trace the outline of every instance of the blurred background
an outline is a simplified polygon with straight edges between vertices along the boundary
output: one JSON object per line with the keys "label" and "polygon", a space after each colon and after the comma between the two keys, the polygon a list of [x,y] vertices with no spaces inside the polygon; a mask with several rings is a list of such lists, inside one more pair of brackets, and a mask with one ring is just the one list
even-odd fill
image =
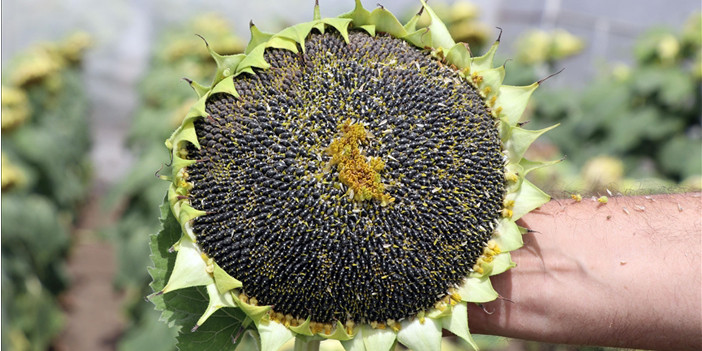
{"label": "blurred background", "polygon": [[[172,1],[2,0],[2,350],[174,350],[176,330],[158,321],[159,314],[143,297],[150,293],[148,236],[159,231],[159,206],[168,184],[153,175],[169,158],[164,142],[195,100],[195,94],[181,76],[208,84],[215,66],[197,32],[221,54],[241,52],[249,39],[248,24],[252,19],[260,29],[272,32],[312,17],[313,0],[289,1],[274,6],[263,2],[176,0]],[[555,197],[666,193],[699,190],[702,186],[702,131],[701,126],[702,32],[699,0],[679,0],[673,6],[666,0],[620,1],[500,0],[436,1],[430,3],[457,40],[468,42],[474,55],[482,54],[503,30],[496,65],[506,61],[507,84],[528,85],[566,68],[563,72],[546,80],[536,92],[524,116],[530,130],[561,123],[532,146],[527,156],[531,160],[567,159],[557,165],[529,173],[532,181]],[[478,335],[477,341],[484,350],[599,350],[603,348],[551,345]],[[381,4],[406,21],[420,9],[418,1],[383,0]],[[353,9],[353,1],[320,1],[323,16],[334,16]],[[459,340],[446,339],[445,350],[470,349]],[[238,350],[248,350],[252,345],[244,342]],[[338,343],[323,346],[333,351]]]}

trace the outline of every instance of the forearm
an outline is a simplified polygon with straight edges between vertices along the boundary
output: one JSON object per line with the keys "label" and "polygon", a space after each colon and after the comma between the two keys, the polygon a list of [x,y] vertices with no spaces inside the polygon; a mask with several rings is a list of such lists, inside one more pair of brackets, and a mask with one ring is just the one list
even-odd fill
{"label": "forearm", "polygon": [[559,343],[679,350],[702,348],[702,324],[700,256],[702,235],[702,199],[697,194],[644,197],[612,197],[606,205],[584,199],[580,204],[570,200],[552,201],[522,218],[520,225],[538,231],[524,236],[525,246],[511,254],[518,267],[493,278],[493,286],[504,298],[485,305],[494,314],[487,314],[476,306],[469,314],[471,332]]}

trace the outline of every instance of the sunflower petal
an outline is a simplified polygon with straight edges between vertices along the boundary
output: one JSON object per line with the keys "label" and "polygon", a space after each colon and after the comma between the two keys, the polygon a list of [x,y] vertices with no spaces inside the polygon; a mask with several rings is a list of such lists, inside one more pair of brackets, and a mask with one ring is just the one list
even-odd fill
{"label": "sunflower petal", "polygon": [[453,47],[455,43],[444,23],[441,20],[427,4],[425,0],[420,0],[431,20],[431,23],[428,28],[429,28],[433,43],[436,48],[442,47],[448,50]]}
{"label": "sunflower petal", "polygon": [[461,338],[477,351],[478,347],[473,339],[469,331],[467,309],[467,302],[461,301],[455,306],[452,315],[442,318],[442,323],[443,327]]}
{"label": "sunflower petal", "polygon": [[540,130],[528,130],[517,127],[512,127],[510,134],[510,138],[506,143],[505,148],[507,151],[511,162],[515,163],[519,163],[524,154],[530,145],[540,136],[546,132],[558,126],[557,124]]}
{"label": "sunflower petal", "polygon": [[363,335],[363,328],[359,326],[358,332],[354,338],[349,340],[340,341],[341,345],[343,346],[346,351],[366,351]]}
{"label": "sunflower petal", "polygon": [[228,291],[242,287],[243,285],[240,281],[234,278],[225,271],[218,265],[215,262],[214,267],[214,271],[213,275],[218,291],[223,294]]}
{"label": "sunflower petal", "polygon": [[534,92],[539,85],[538,83],[534,83],[528,86],[512,86],[504,85],[500,87],[500,93],[496,101],[495,108],[501,108],[500,114],[498,117],[507,119],[508,123],[512,126],[516,125],[523,113],[533,92]]}
{"label": "sunflower petal", "polygon": [[370,25],[370,24],[368,25],[363,25],[358,28],[360,28],[366,31],[369,35],[374,36],[376,35],[376,28],[374,25]]}
{"label": "sunflower petal", "polygon": [[426,29],[421,29],[410,33],[402,37],[401,39],[405,40],[414,45],[418,47],[432,47],[433,42],[431,36]]}
{"label": "sunflower petal", "polygon": [[298,43],[293,40],[288,38],[280,37],[277,36],[272,38],[266,42],[266,47],[282,49],[290,51],[294,53],[298,53]]}
{"label": "sunflower petal", "polygon": [[499,295],[494,289],[488,276],[481,277],[468,277],[463,285],[457,290],[463,301],[477,303],[483,303],[495,300]]}
{"label": "sunflower petal", "polygon": [[496,275],[501,274],[510,269],[516,267],[516,263],[511,260],[511,256],[509,252],[504,252],[495,256],[492,263],[493,267],[492,271],[491,271],[490,275]]}
{"label": "sunflower petal", "polygon": [[264,53],[266,46],[262,44],[252,49],[251,53],[248,54],[239,64],[236,69],[236,74],[240,73],[245,70],[251,68],[270,69],[270,64],[264,60]]}
{"label": "sunflower petal", "polygon": [[533,170],[552,165],[559,163],[565,159],[566,158],[563,158],[551,161],[545,162],[540,162],[527,160],[526,158],[522,158],[521,162],[520,160],[520,165],[523,167],[524,171],[524,176]]}
{"label": "sunflower petal", "polygon": [[244,52],[245,54],[249,54],[253,49],[263,43],[267,42],[273,35],[272,33],[266,33],[259,30],[252,22],[250,26],[251,38]]}
{"label": "sunflower petal", "polygon": [[277,37],[281,37],[290,39],[300,44],[304,53],[305,47],[304,42],[306,38],[312,29],[317,23],[313,21],[299,24],[285,29],[279,33],[274,36]]}
{"label": "sunflower petal", "polygon": [[183,121],[183,123],[171,136],[168,140],[173,147],[177,148],[180,141],[186,140],[190,142],[199,149],[200,147],[194,128],[194,120],[201,118],[207,115],[204,106],[208,95],[200,98],[189,111]]}
{"label": "sunflower petal", "polygon": [[500,67],[488,69],[489,70],[479,71],[475,73],[478,76],[482,77],[478,86],[481,92],[485,94],[485,98],[488,103],[490,103],[492,97],[497,94],[505,76],[505,71],[504,66],[500,66]]}
{"label": "sunflower petal", "polygon": [[339,321],[337,321],[336,329],[335,332],[330,335],[324,334],[323,333],[317,334],[320,336],[326,339],[343,340],[349,340],[353,338],[354,338],[354,336],[347,333],[345,328],[343,324]]}
{"label": "sunflower petal", "polygon": [[189,287],[208,285],[214,282],[213,278],[206,273],[207,265],[203,259],[200,251],[196,244],[190,240],[187,236],[183,236],[180,242],[175,264],[172,273],[168,282],[161,293],[166,293],[172,291]]}
{"label": "sunflower petal", "polygon": [[507,252],[516,250],[523,246],[523,239],[517,225],[510,219],[504,218],[500,220],[496,229],[496,235],[493,235],[493,239],[497,244],[501,252]]}
{"label": "sunflower petal", "polygon": [[224,79],[217,83],[210,94],[211,95],[218,93],[226,93],[232,95],[237,98],[239,98],[239,95],[235,88],[233,79],[229,78],[231,79]]}
{"label": "sunflower petal", "polygon": [[354,27],[361,27],[369,24],[368,19],[371,13],[363,7],[360,0],[355,0],[355,6],[354,10],[340,16],[340,18],[348,18],[352,20]]}
{"label": "sunflower petal", "polygon": [[550,196],[545,193],[537,187],[527,180],[524,179],[519,189],[516,193],[508,194],[506,198],[515,201],[515,204],[513,208],[512,220],[515,221],[531,211],[550,201]]}
{"label": "sunflower petal", "polygon": [[221,294],[218,290],[215,284],[210,284],[206,287],[209,298],[209,302],[207,310],[205,312],[197,322],[193,330],[200,326],[215,312],[219,309],[225,307],[237,307],[232,297],[231,293],[228,292]]}
{"label": "sunflower petal", "polygon": [[319,340],[303,340],[303,338],[296,337],[293,351],[318,351],[319,349]]}
{"label": "sunflower petal", "polygon": [[415,318],[411,321],[406,320],[401,323],[401,328],[397,335],[398,341],[409,348],[416,351],[441,351],[442,326],[441,321],[430,318],[425,318],[423,323],[420,322],[419,318]]}
{"label": "sunflower petal", "polygon": [[344,39],[346,43],[349,43],[348,30],[349,25],[351,21],[350,19],[338,18],[332,18],[323,20],[323,22],[333,27],[341,34]]}
{"label": "sunflower petal", "polygon": [[[255,325],[259,326],[264,316],[270,311],[271,307],[269,306],[254,306],[247,303],[241,301],[238,297],[236,291],[232,292],[232,297],[239,308],[253,321]],[[275,322],[270,322],[274,324],[280,324]]]}
{"label": "sunflower petal", "polygon": [[446,56],[448,62],[453,64],[460,69],[464,69],[470,67],[471,59],[470,52],[467,47],[465,43],[457,43],[449,50]]}
{"label": "sunflower petal", "polygon": [[291,326],[290,329],[299,334],[309,336],[313,336],[314,334],[311,330],[309,326],[311,321],[311,317],[309,315],[305,322],[300,325],[295,327]]}
{"label": "sunflower petal", "polygon": [[397,334],[393,330],[389,328],[383,329],[374,329],[365,323],[362,327],[362,336],[363,340],[366,350],[371,351],[390,351],[397,338]]}
{"label": "sunflower petal", "polygon": [[408,34],[407,32],[397,18],[389,11],[381,7],[376,9],[371,12],[368,21],[370,24],[374,24],[376,27],[376,31],[388,33],[396,37],[400,38]]}
{"label": "sunflower petal", "polygon": [[262,320],[258,326],[258,330],[261,340],[261,351],[278,351],[280,347],[294,337],[294,333],[283,325],[279,323],[270,320],[266,321]]}
{"label": "sunflower petal", "polygon": [[500,42],[496,41],[491,47],[488,52],[483,55],[479,57],[475,57],[471,59],[470,72],[477,72],[493,68],[493,59],[498,47]]}
{"label": "sunflower petal", "polygon": [[417,30],[416,26],[421,16],[420,13],[417,13],[403,26],[408,33],[411,33],[416,31]]}
{"label": "sunflower petal", "polygon": [[189,80],[188,79],[189,84],[194,91],[195,91],[198,96],[198,98],[201,98],[209,93],[210,89],[210,87],[209,86],[205,86],[195,81]]}

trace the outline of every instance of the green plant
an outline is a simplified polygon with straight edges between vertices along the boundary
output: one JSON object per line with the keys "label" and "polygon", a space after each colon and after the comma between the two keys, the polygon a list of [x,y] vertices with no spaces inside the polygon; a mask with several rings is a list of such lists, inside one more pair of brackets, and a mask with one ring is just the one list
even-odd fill
{"label": "green plant", "polygon": [[49,348],[55,338],[62,330],[64,317],[57,298],[69,285],[64,265],[70,245],[69,233],[78,207],[87,196],[90,174],[90,164],[88,160],[89,140],[87,122],[87,101],[81,80],[80,61],[89,39],[85,34],[77,34],[60,43],[48,43],[35,46],[15,59],[5,70],[2,93],[2,272],[3,285],[2,298],[3,349],[44,351]]}

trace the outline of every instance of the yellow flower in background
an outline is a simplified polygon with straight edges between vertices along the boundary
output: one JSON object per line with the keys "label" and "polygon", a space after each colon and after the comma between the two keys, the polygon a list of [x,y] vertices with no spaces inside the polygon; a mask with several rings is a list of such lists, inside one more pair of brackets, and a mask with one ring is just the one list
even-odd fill
{"label": "yellow flower in background", "polygon": [[557,29],[551,32],[540,30],[532,30],[522,36],[517,45],[517,56],[519,60],[527,64],[536,64],[563,59],[577,54],[582,51],[584,47],[584,43],[581,39],[562,29]]}
{"label": "yellow flower in background", "polygon": [[1,100],[2,112],[2,131],[4,132],[15,128],[21,125],[29,118],[31,111],[27,95],[22,89],[6,86],[2,86]]}

